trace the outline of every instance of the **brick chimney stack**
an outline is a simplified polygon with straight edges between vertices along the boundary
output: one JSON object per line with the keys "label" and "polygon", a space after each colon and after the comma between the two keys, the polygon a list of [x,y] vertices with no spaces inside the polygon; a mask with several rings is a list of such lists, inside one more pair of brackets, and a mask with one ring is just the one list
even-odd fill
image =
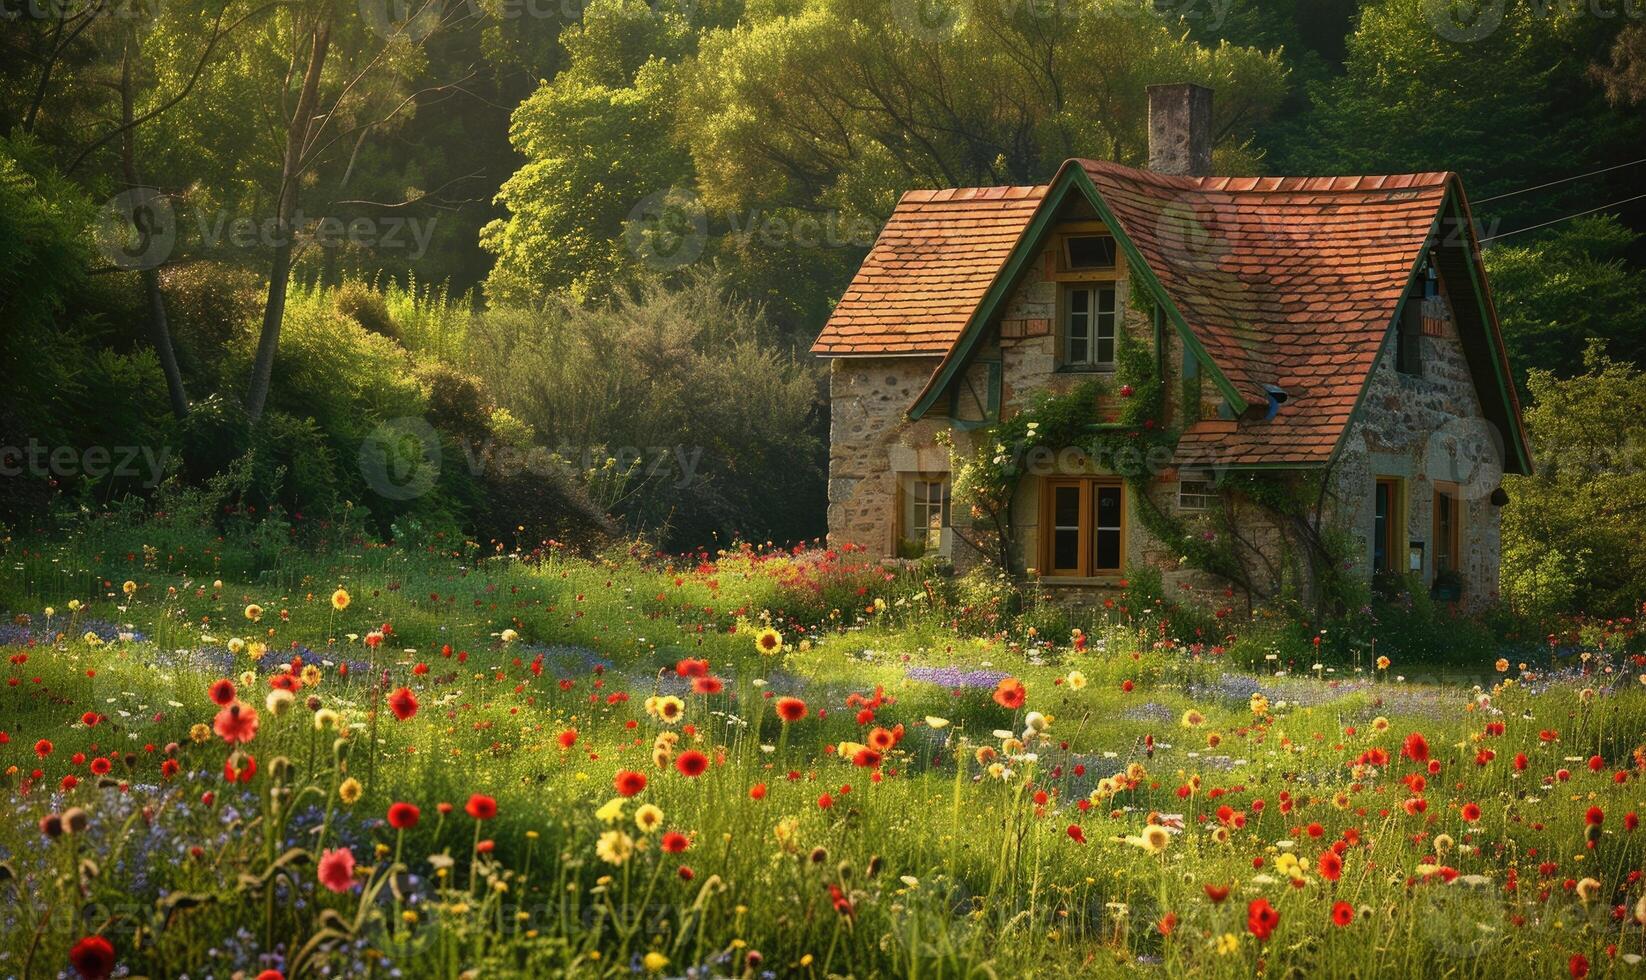
{"label": "brick chimney stack", "polygon": [[1164,174],[1179,176],[1212,176],[1212,90],[1195,84],[1178,83],[1148,86],[1149,169]]}

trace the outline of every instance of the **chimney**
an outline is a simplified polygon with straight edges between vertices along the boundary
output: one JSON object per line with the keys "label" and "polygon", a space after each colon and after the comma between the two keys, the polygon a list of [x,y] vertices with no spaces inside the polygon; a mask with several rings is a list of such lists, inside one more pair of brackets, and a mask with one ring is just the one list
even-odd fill
{"label": "chimney", "polygon": [[1181,83],[1148,86],[1149,169],[1164,174],[1178,176],[1212,176],[1212,90],[1195,84]]}

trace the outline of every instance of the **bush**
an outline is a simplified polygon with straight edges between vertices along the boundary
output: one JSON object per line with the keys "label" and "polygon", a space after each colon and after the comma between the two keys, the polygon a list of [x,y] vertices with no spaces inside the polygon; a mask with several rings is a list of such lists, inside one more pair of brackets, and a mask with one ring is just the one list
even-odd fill
{"label": "bush", "polygon": [[741,538],[795,540],[819,534],[824,510],[825,422],[818,370],[766,342],[760,311],[731,300],[713,274],[702,274],[674,292],[654,287],[602,309],[586,309],[561,300],[540,311],[496,309],[474,319],[468,345],[468,370],[487,381],[501,405],[540,434],[546,447],[558,451],[608,490],[614,486],[606,458],[624,475],[608,499],[633,529],[661,530],[665,545],[681,548]]}
{"label": "bush", "polygon": [[260,321],[266,290],[261,277],[252,271],[217,262],[194,262],[164,269],[161,281],[175,351],[184,370],[196,380],[222,381],[221,370],[234,342],[249,333]]}
{"label": "bush", "polygon": [[338,312],[352,319],[367,331],[393,339],[398,339],[399,333],[384,296],[372,286],[358,280],[347,280],[331,292],[333,303]]}
{"label": "bush", "polygon": [[427,420],[442,434],[465,442],[467,451],[480,452],[491,438],[491,407],[479,380],[439,361],[423,361],[414,372],[427,394]]}

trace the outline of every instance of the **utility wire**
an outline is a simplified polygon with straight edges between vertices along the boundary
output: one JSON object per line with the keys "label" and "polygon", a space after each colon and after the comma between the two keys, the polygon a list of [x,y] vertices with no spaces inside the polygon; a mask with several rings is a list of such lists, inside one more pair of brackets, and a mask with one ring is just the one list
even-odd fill
{"label": "utility wire", "polygon": [[1483,199],[1474,203],[1483,204],[1559,185],[1640,164],[1646,162],[1646,157],[1637,160],[1604,168],[1587,173],[1560,179]]}
{"label": "utility wire", "polygon": [[1562,222],[1644,199],[1646,199],[1646,193],[1577,213],[1568,215],[1480,240],[1480,244],[1484,245],[1490,242],[1546,227]]}

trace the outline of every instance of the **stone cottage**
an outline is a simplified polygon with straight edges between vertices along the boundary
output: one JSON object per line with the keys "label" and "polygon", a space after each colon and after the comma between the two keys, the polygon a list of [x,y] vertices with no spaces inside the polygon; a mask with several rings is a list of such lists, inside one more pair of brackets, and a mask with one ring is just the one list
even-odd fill
{"label": "stone cottage", "polygon": [[[832,410],[828,514],[831,539],[891,558],[941,554],[962,568],[995,556],[1048,589],[1088,599],[1118,587],[1132,567],[1153,566],[1171,586],[1230,583],[1262,596],[1310,584],[1297,539],[1312,541],[1331,567],[1358,576],[1409,575],[1447,600],[1478,608],[1497,594],[1502,474],[1531,472],[1530,454],[1462,183],[1455,173],[1328,177],[1212,177],[1212,92],[1196,85],[1150,88],[1150,170],[1069,159],[1045,185],[909,191],[904,195],[811,350],[829,361]],[[953,496],[957,469],[1000,450],[998,427],[1053,395],[1091,391],[1093,444],[1041,446],[1017,460],[1004,522]],[[1307,514],[1254,507],[1253,481],[1293,480],[1319,503]],[[1129,439],[1149,448],[1122,462],[1101,452]],[[1135,379],[1120,376],[1127,350],[1148,369]],[[1127,411],[1134,405],[1154,405],[1145,419]],[[1193,557],[1221,548],[1222,563]]]}

